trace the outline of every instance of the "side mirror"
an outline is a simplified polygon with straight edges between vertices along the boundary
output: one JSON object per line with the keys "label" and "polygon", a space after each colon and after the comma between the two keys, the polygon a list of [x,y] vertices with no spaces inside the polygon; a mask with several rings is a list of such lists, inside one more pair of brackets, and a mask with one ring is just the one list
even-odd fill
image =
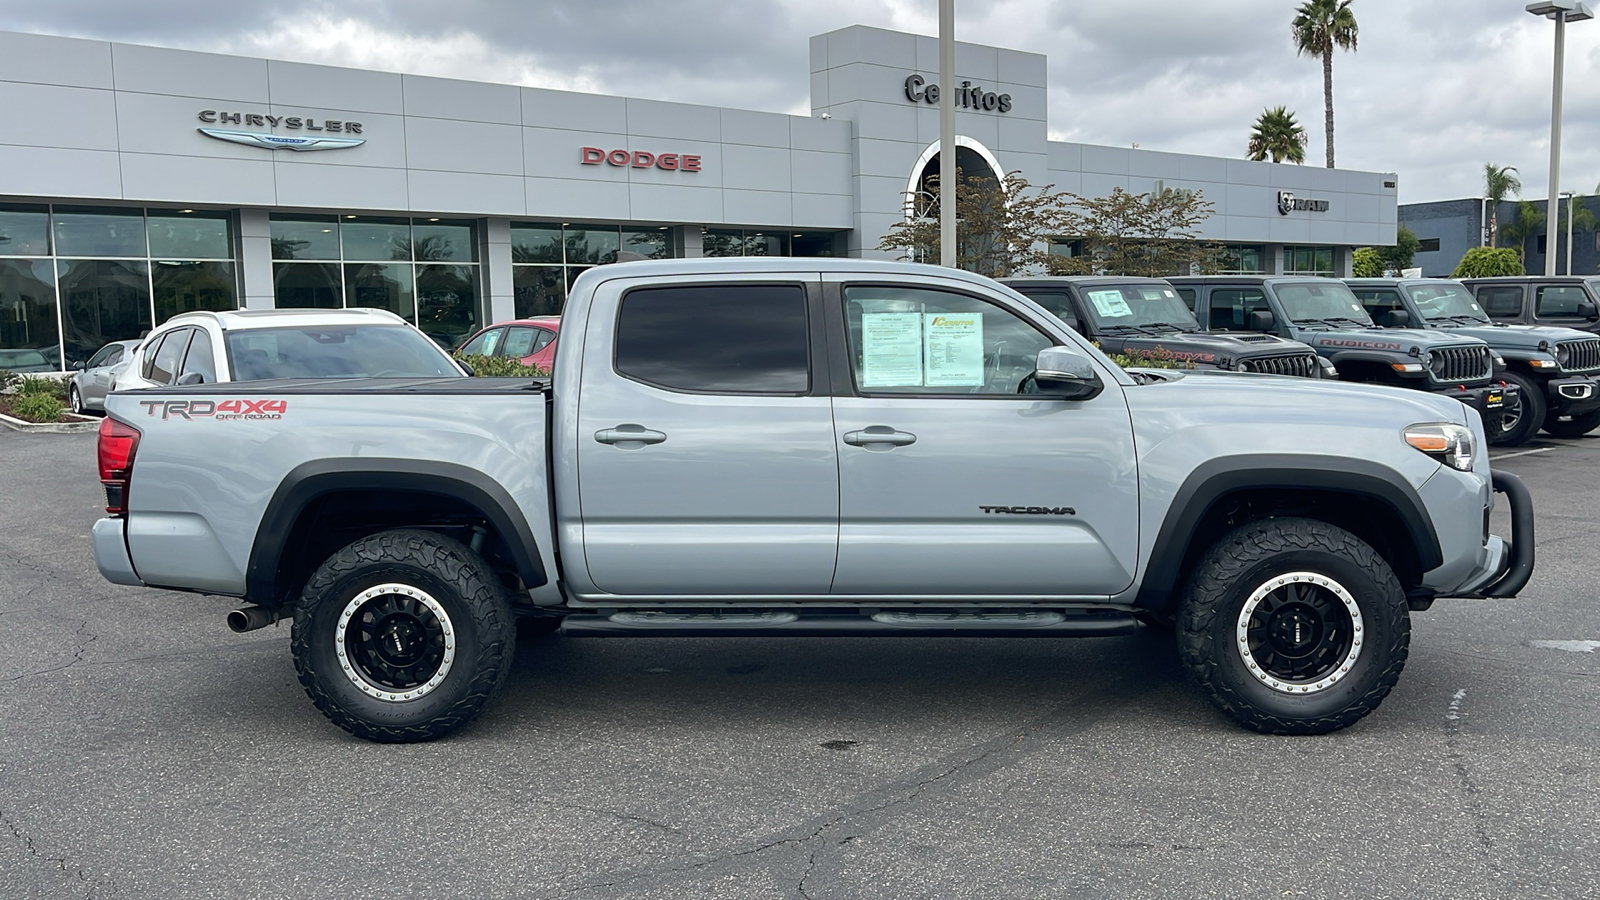
{"label": "side mirror", "polygon": [[1596,304],[1590,301],[1583,301],[1577,307],[1576,314],[1581,317],[1592,320],[1600,318],[1600,310],[1597,310]]}
{"label": "side mirror", "polygon": [[192,386],[206,383],[205,377],[202,373],[196,372],[190,372],[181,376],[176,383],[179,386]]}
{"label": "side mirror", "polygon": [[77,371],[86,371],[88,367],[86,361],[80,361],[73,362],[73,368]]}
{"label": "side mirror", "polygon": [[1034,379],[1040,393],[1061,399],[1079,401],[1091,399],[1103,391],[1104,386],[1091,360],[1070,347],[1050,347],[1040,350],[1037,356]]}
{"label": "side mirror", "polygon": [[1408,310],[1400,309],[1393,309],[1387,313],[1386,320],[1386,324],[1390,327],[1409,327],[1411,323],[1411,316]]}
{"label": "side mirror", "polygon": [[459,367],[464,371],[467,376],[472,377],[476,375],[475,369],[468,364],[464,360],[456,360]]}
{"label": "side mirror", "polygon": [[1249,330],[1259,332],[1271,332],[1275,325],[1275,319],[1271,311],[1261,310],[1249,312],[1247,322]]}

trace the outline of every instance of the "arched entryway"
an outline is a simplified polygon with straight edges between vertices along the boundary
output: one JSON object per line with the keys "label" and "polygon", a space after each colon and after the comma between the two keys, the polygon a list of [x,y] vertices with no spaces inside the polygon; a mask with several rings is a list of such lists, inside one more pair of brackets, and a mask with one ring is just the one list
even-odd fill
{"label": "arched entryway", "polygon": [[[937,214],[936,192],[930,189],[937,185],[940,168],[940,142],[935,141],[924,150],[912,168],[906,191],[906,218],[924,217]],[[998,185],[1003,183],[1004,171],[991,151],[976,140],[963,135],[956,135],[955,140],[957,168],[962,179],[991,179]]]}

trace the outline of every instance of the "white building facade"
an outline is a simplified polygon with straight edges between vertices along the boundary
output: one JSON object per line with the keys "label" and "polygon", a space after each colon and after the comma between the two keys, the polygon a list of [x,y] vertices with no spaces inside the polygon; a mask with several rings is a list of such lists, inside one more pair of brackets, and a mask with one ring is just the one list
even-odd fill
{"label": "white building facade", "polygon": [[[17,33],[0,35],[0,369],[42,371],[70,368],[108,341],[135,337],[176,313],[193,309],[370,306],[392,309],[448,343],[491,321],[559,313],[571,280],[585,268],[631,258],[710,255],[895,256],[877,249],[881,236],[905,214],[905,193],[938,157],[937,44],[934,38],[855,26],[811,38],[811,117],[388,73]],[[1203,236],[1228,244],[1242,271],[1345,274],[1352,247],[1392,244],[1396,228],[1396,176],[1049,141],[1045,56],[959,43],[957,149],[964,161],[1085,195],[1176,189],[1200,190],[1216,207]]]}

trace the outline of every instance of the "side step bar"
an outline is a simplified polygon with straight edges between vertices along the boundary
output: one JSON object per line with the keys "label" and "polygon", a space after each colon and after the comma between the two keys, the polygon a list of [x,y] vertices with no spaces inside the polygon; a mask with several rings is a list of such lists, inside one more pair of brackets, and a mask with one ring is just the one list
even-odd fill
{"label": "side step bar", "polygon": [[1075,614],[1052,611],[1030,611],[1005,613],[884,611],[871,616],[846,614],[806,614],[790,611],[743,613],[652,611],[625,611],[610,615],[570,614],[562,622],[561,633],[570,637],[701,637],[710,636],[767,637],[1091,637],[1124,635],[1140,627],[1131,612],[1097,611]]}

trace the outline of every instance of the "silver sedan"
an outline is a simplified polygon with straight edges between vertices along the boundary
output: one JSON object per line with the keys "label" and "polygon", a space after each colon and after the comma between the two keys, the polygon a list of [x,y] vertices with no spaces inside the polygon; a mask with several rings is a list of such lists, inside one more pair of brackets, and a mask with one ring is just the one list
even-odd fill
{"label": "silver sedan", "polygon": [[104,403],[107,393],[115,387],[117,378],[126,368],[133,357],[133,350],[140,344],[141,340],[125,340],[109,343],[99,350],[71,376],[68,392],[71,411],[81,414],[90,411],[104,412]]}

